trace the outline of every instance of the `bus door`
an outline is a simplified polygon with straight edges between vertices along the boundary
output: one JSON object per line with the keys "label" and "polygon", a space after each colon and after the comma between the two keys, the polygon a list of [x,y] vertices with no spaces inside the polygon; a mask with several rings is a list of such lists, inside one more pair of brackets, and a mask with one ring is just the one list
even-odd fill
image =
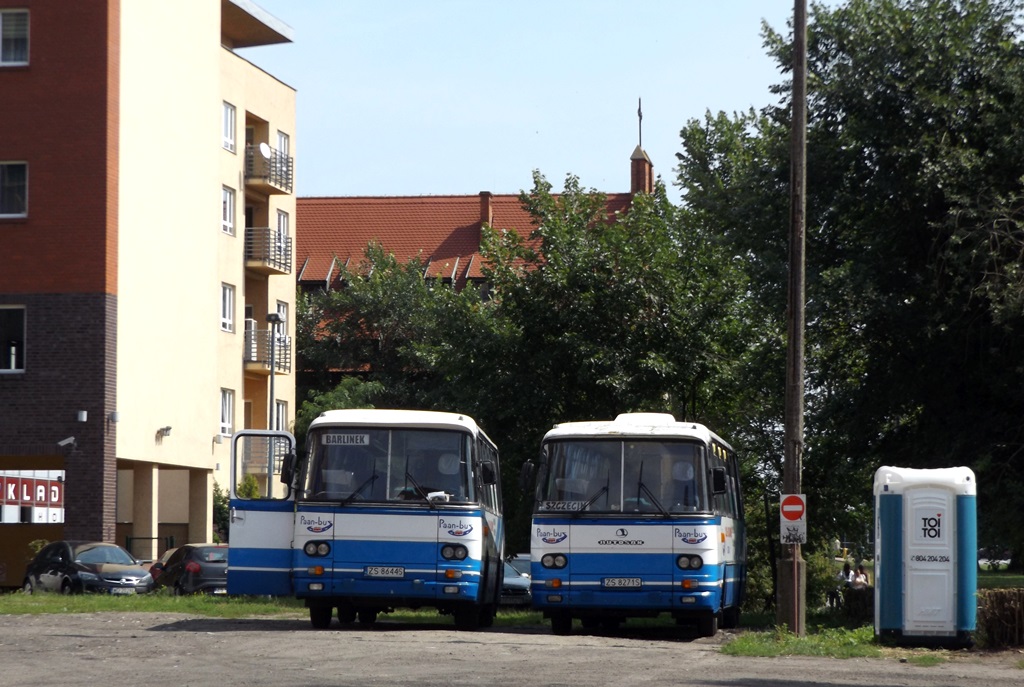
{"label": "bus door", "polygon": [[230,476],[229,558],[227,584],[229,594],[286,596],[293,594],[292,580],[295,504],[294,493],[290,486],[296,440],[290,433],[261,430],[241,430],[232,436]]}

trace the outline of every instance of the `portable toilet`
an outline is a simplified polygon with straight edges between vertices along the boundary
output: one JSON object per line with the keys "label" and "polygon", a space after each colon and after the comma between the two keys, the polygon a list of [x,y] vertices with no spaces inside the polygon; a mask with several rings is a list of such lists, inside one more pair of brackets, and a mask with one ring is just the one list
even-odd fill
{"label": "portable toilet", "polygon": [[917,469],[883,466],[876,471],[874,480],[875,520],[875,634],[907,643],[968,646],[976,626],[977,606],[977,504],[975,475],[969,468]]}

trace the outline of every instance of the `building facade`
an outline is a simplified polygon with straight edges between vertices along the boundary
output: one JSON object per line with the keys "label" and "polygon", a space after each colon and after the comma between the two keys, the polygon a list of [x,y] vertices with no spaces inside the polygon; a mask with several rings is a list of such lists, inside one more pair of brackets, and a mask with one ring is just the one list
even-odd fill
{"label": "building facade", "polygon": [[0,511],[0,586],[18,586],[30,540],[65,538],[117,541],[141,558],[154,558],[170,545],[212,539],[214,484],[228,488],[229,434],[240,428],[289,427],[296,408],[291,348],[295,294],[293,247],[294,215],[295,91],[239,54],[238,49],[291,42],[292,29],[248,0],[197,0],[186,4],[93,0],[59,3],[42,0],[0,0],[0,397],[0,475],[6,484]]}

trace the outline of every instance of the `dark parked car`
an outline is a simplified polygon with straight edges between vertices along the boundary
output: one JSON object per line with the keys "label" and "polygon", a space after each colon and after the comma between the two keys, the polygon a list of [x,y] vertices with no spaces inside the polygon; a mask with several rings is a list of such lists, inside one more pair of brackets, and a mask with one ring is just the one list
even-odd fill
{"label": "dark parked car", "polygon": [[150,592],[154,586],[153,578],[129,552],[117,545],[103,542],[85,541],[58,541],[46,545],[27,566],[23,589],[27,593],[38,591],[49,591],[67,594],[89,592],[129,595]]}
{"label": "dark parked car", "polygon": [[177,548],[161,567],[155,585],[172,589],[175,595],[198,593],[226,594],[228,554],[227,544],[203,543],[205,544],[187,544]]}
{"label": "dark parked car", "polygon": [[521,574],[510,564],[506,562],[504,566],[504,576],[500,599],[501,606],[531,606],[532,600],[530,587],[531,583],[530,578]]}
{"label": "dark parked car", "polygon": [[166,550],[158,560],[143,564],[143,567],[148,570],[155,580],[156,580],[163,571],[170,556],[172,556],[177,549],[175,548],[171,548]]}
{"label": "dark parked car", "polygon": [[520,553],[509,557],[506,561],[510,564],[521,574],[527,577],[531,576],[531,553]]}

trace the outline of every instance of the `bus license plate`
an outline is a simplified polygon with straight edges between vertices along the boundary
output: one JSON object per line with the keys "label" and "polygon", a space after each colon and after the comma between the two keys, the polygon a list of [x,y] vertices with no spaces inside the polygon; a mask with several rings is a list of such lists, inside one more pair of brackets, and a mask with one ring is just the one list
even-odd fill
{"label": "bus license plate", "polygon": [[603,587],[610,588],[640,588],[642,585],[641,578],[632,577],[628,578],[603,578],[602,583]]}
{"label": "bus license plate", "polygon": [[405,573],[404,567],[369,566],[365,568],[364,573],[366,577],[399,579],[404,577]]}

